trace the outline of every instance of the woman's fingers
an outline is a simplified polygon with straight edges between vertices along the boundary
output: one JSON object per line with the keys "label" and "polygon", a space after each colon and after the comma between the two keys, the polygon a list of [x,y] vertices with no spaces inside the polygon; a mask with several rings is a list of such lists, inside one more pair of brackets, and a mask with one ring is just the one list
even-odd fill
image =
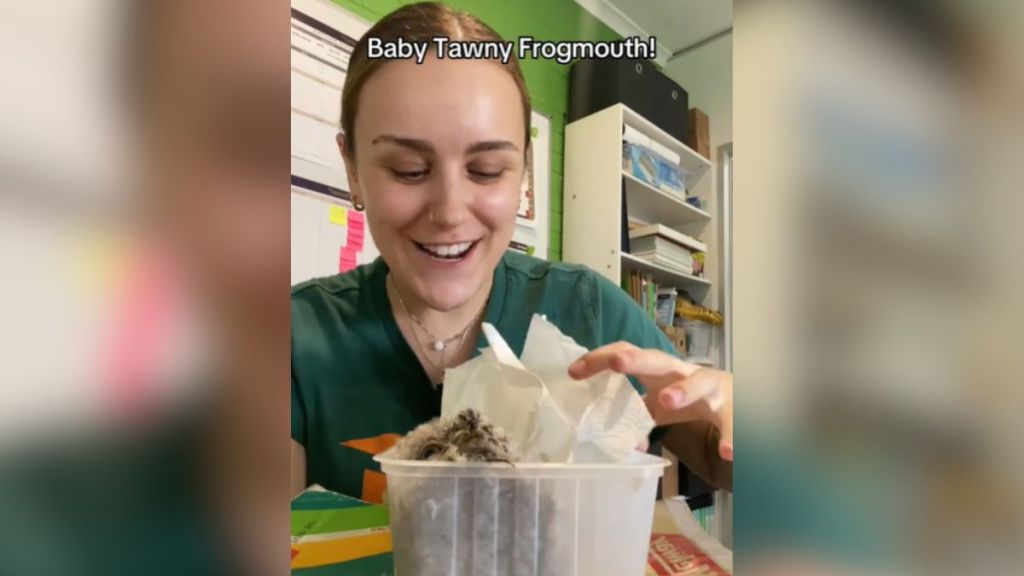
{"label": "woman's fingers", "polygon": [[720,430],[719,453],[723,459],[731,461],[733,457],[732,402],[732,379],[730,374],[688,363],[658,349],[641,349],[627,342],[617,342],[586,353],[570,366],[569,375],[576,379],[586,379],[605,370],[610,370],[638,378],[648,390],[644,400],[657,424],[664,425],[695,420],[707,420],[713,422]]}
{"label": "woman's fingers", "polygon": [[701,399],[707,400],[712,411],[716,411],[721,404],[719,396],[720,392],[718,378],[713,371],[698,369],[687,377],[673,382],[657,391],[659,403],[667,409],[681,409]]}
{"label": "woman's fingers", "polygon": [[723,460],[733,461],[733,411],[731,402],[729,402],[725,409],[721,410],[720,415],[721,422],[720,429],[719,453]]}
{"label": "woman's fingers", "polygon": [[644,396],[645,403],[657,426],[663,426],[701,420],[707,420],[711,416],[710,412],[703,403],[693,403],[680,408],[666,406],[665,402],[661,399],[660,394],[649,394]]}
{"label": "woman's fingers", "polygon": [[569,375],[577,379],[585,379],[607,369],[640,378],[673,376],[679,379],[685,378],[697,370],[699,366],[689,364],[665,352],[655,349],[640,349],[626,342],[618,342],[594,350],[584,355],[569,367]]}
{"label": "woman's fingers", "polygon": [[628,342],[620,341],[615,343],[606,345],[586,353],[569,366],[569,372],[570,376],[576,379],[585,379],[605,369],[610,369],[611,357],[621,352],[639,349]]}

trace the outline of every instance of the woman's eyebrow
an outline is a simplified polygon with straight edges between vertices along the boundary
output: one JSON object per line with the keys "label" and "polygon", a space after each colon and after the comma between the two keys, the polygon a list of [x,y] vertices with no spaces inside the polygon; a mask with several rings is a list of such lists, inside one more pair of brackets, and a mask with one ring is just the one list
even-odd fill
{"label": "woman's eyebrow", "polygon": [[482,141],[474,143],[467,148],[466,153],[470,154],[487,151],[502,150],[510,150],[517,151],[520,149],[513,142],[505,140],[491,140],[489,141]]}
{"label": "woman's eyebrow", "polygon": [[397,136],[388,134],[384,134],[378,136],[372,140],[371,144],[376,145],[382,143],[390,143],[411,149],[418,152],[430,153],[433,152],[433,146],[425,140]]}
{"label": "woman's eyebrow", "polygon": [[[418,152],[431,153],[435,150],[427,140],[418,139],[387,134],[383,134],[374,138],[371,143],[373,145],[384,143],[388,143],[397,145],[411,149]],[[499,150],[506,150],[519,151],[519,147],[511,141],[503,140],[490,140],[476,142],[470,145],[466,150],[466,154],[471,154],[481,152]]]}

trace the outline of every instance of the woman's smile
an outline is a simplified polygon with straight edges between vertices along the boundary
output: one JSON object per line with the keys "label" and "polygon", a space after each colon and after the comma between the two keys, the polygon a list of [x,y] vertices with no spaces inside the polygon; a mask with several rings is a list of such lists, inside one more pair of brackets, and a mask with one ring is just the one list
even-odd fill
{"label": "woman's smile", "polygon": [[467,259],[474,249],[479,244],[479,240],[473,240],[471,241],[445,243],[422,243],[413,241],[414,245],[421,251],[428,255],[431,259],[449,262],[458,262]]}

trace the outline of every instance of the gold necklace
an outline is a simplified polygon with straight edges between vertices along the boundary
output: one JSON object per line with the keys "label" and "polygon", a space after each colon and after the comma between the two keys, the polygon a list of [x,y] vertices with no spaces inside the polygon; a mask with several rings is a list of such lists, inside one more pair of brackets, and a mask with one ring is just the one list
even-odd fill
{"label": "gold necklace", "polygon": [[449,343],[459,340],[459,345],[462,345],[462,341],[466,336],[466,334],[483,312],[488,305],[485,299],[480,309],[470,320],[468,325],[459,332],[450,338],[439,338],[417,318],[409,313],[409,309],[406,305],[406,300],[402,299],[397,287],[394,285],[394,281],[389,274],[388,279],[391,290],[401,306],[401,312],[414,322],[433,340],[432,346],[434,351],[442,354]]}
{"label": "gold necklace", "polygon": [[397,299],[405,316],[409,318],[418,326],[433,340],[432,347],[434,351],[440,353],[442,365],[438,367],[428,355],[424,346],[415,330],[413,330],[414,339],[428,361],[437,369],[443,372],[446,368],[444,353],[449,343],[458,340],[460,349],[468,331],[479,319],[486,308],[486,300],[480,309],[460,332],[447,339],[441,339],[436,336],[417,318],[410,313],[391,276],[388,275],[386,283]]}

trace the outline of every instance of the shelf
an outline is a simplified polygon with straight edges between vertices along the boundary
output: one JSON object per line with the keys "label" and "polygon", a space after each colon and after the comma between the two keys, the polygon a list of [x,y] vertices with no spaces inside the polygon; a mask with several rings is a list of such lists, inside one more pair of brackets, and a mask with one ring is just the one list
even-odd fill
{"label": "shelf", "polygon": [[714,362],[708,357],[685,357],[682,359],[686,362],[703,366],[711,367],[715,366]]}
{"label": "shelf", "polygon": [[707,248],[706,244],[692,237],[660,224],[652,225],[641,225],[636,228],[631,228],[628,233],[631,245],[633,247],[632,241],[652,236],[656,236],[660,238],[674,243],[685,248],[691,252],[706,252]]}
{"label": "shelf", "polygon": [[711,286],[711,282],[705,279],[685,274],[660,265],[649,262],[641,258],[625,253],[621,253],[621,262],[623,270],[635,269],[651,275],[656,283],[668,287],[687,289],[706,289]]}
{"label": "shelf", "polygon": [[691,148],[678,140],[625,105],[619,104],[622,108],[624,123],[667,148],[679,154],[682,167],[687,171],[686,184],[687,191],[691,189],[697,180],[699,180],[712,165],[710,161],[699,154]]}
{"label": "shelf", "polygon": [[622,173],[625,183],[627,209],[629,216],[646,222],[657,223],[670,227],[705,222],[711,220],[711,215],[704,211],[687,203],[677,195],[660,190],[623,171]]}

